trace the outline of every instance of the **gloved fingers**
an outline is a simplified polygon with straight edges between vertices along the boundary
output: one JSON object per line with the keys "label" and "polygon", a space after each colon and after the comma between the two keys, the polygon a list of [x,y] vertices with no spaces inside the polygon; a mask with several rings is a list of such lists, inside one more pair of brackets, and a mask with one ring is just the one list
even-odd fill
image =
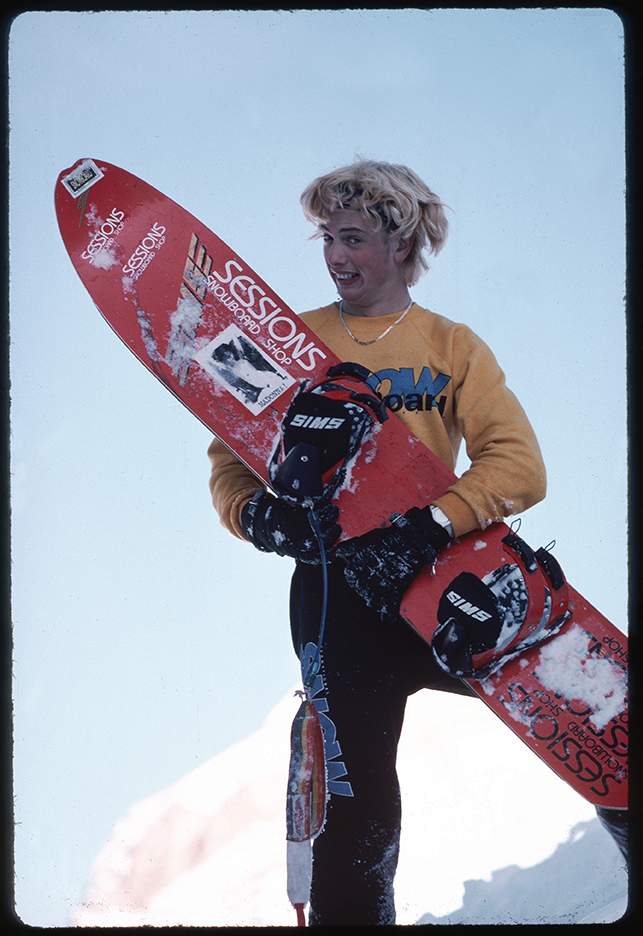
{"label": "gloved fingers", "polygon": [[317,563],[321,562],[321,556],[318,535],[322,540],[325,547],[330,547],[342,534],[341,526],[337,523],[339,511],[336,505],[329,503],[321,504],[313,524],[310,511],[302,506],[288,503],[261,491],[242,510],[242,526],[247,537],[260,551],[275,552],[279,555]]}
{"label": "gloved fingers", "polygon": [[420,567],[420,563],[408,561],[407,558],[394,553],[382,555],[381,551],[369,545],[363,546],[349,557],[344,573],[347,583],[361,596],[368,606],[378,611],[384,620],[397,618],[400,603],[402,596],[415,577]]}
{"label": "gloved fingers", "polygon": [[[320,564],[321,560],[321,553],[318,540],[316,536],[311,539],[306,541],[305,548],[302,548],[295,558],[308,564]],[[320,532],[326,555],[326,561],[334,559],[334,554],[332,550],[333,545],[341,535],[342,531],[340,525],[336,525]]]}
{"label": "gloved fingers", "polygon": [[366,605],[379,614],[383,621],[393,622],[397,619],[403,591],[390,585],[386,585],[377,579],[360,577],[349,565],[344,572],[347,582],[364,601]]}
{"label": "gloved fingers", "polygon": [[385,558],[375,550],[367,548],[356,553],[348,560],[345,570],[345,576],[349,584],[359,583],[360,587],[377,594],[396,593],[401,588],[406,588],[408,583],[413,580],[420,568],[420,564],[407,561],[404,557],[394,555]]}
{"label": "gloved fingers", "polygon": [[321,525],[333,523],[338,520],[340,513],[339,509],[336,504],[326,501],[315,507],[315,513]]}
{"label": "gloved fingers", "polygon": [[336,543],[343,531],[339,524],[334,524],[331,526],[322,530],[322,535],[325,547],[329,547]]}
{"label": "gloved fingers", "polygon": [[354,553],[356,549],[356,542],[357,538],[346,540],[336,545],[333,550],[333,558],[348,560]]}
{"label": "gloved fingers", "polygon": [[349,560],[356,556],[364,554],[365,561],[374,557],[382,544],[383,539],[391,535],[391,528],[376,528],[360,536],[354,537],[341,543],[336,547],[334,555],[338,558]]}
{"label": "gloved fingers", "polygon": [[336,542],[341,535],[342,531],[341,525],[337,522],[339,517],[339,510],[335,504],[327,503],[320,508],[314,511],[320,531],[322,535],[325,545],[328,546]]}

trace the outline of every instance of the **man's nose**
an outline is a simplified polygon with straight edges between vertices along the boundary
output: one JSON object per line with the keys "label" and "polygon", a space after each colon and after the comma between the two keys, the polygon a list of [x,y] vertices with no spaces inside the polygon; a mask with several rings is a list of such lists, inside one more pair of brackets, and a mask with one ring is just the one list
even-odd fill
{"label": "man's nose", "polygon": [[327,249],[326,257],[329,265],[334,267],[344,265],[346,261],[346,256],[343,247],[340,243],[335,242],[328,246]]}

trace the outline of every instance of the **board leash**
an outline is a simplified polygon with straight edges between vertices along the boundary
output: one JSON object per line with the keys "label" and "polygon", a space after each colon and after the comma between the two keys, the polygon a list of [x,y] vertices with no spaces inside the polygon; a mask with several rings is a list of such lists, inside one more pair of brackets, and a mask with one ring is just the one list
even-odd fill
{"label": "board leash", "polygon": [[303,700],[292,727],[287,807],[288,846],[287,859],[288,895],[296,912],[297,926],[306,926],[305,907],[309,903],[312,878],[312,841],[322,830],[325,818],[326,790],[326,769],[323,736],[312,697],[316,678],[321,668],[321,650],[324,638],[328,603],[328,582],[327,557],[320,524],[314,508],[309,509],[308,520],[319,546],[322,577],[322,602],[316,652],[308,664],[303,680],[303,690],[296,692]]}
{"label": "board leash", "polygon": [[328,576],[326,552],[320,525],[315,511],[312,507],[308,513],[308,520],[317,540],[320,552],[322,577],[322,597],[320,623],[316,652],[315,656],[309,665],[307,673],[304,679],[304,687],[307,697],[311,702],[311,690],[321,665],[321,649],[325,631],[328,600]]}

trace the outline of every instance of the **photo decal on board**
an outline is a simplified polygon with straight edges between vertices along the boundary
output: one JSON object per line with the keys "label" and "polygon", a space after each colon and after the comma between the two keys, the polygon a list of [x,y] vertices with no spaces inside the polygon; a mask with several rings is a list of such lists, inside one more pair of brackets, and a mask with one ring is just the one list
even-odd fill
{"label": "photo decal on board", "polygon": [[295,383],[295,379],[281,368],[254,342],[237,327],[234,323],[195,354],[194,359],[212,378],[222,385],[254,415],[258,415],[285,391]]}

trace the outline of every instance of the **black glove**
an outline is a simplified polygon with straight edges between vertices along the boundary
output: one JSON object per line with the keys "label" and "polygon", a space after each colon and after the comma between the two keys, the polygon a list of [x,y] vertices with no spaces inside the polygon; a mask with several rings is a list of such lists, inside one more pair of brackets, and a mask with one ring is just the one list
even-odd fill
{"label": "black glove", "polygon": [[334,556],[347,560],[345,575],[347,582],[365,601],[367,605],[377,611],[384,620],[393,620],[397,618],[402,597],[424,565],[435,561],[437,555],[447,544],[450,538],[448,531],[435,520],[428,506],[423,508],[412,507],[404,516],[395,513],[390,519],[393,523],[390,527],[374,529],[363,535],[341,544],[334,551]]}
{"label": "black glove", "polygon": [[[309,511],[305,508],[287,503],[262,491],[256,494],[242,509],[241,522],[246,537],[259,550],[265,552],[274,552],[282,556],[288,556],[310,564],[319,564],[321,560],[319,544],[309,520]],[[335,504],[325,502],[315,510],[325,548],[330,547],[341,535],[341,528],[337,522],[339,511]]]}

